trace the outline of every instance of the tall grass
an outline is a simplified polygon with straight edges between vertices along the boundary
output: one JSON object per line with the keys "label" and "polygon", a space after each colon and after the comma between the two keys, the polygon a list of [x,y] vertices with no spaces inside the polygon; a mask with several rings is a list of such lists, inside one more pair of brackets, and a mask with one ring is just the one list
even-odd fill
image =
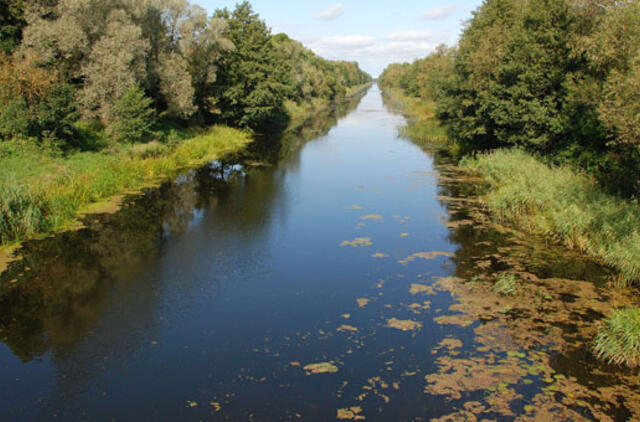
{"label": "tall grass", "polygon": [[640,308],[632,307],[615,311],[613,315],[603,322],[594,341],[594,351],[597,357],[614,364],[636,367],[640,365]]}
{"label": "tall grass", "polygon": [[32,237],[37,234],[46,233],[62,229],[72,224],[79,214],[89,205],[127,191],[136,189],[165,177],[180,169],[205,163],[222,155],[240,150],[251,140],[247,133],[226,127],[213,127],[206,133],[183,140],[162,144],[157,142],[141,145],[115,146],[100,152],[82,152],[64,156],[35,147],[29,142],[12,141],[4,144],[0,150],[0,242],[4,245]]}
{"label": "tall grass", "polygon": [[482,175],[490,183],[490,190],[483,199],[494,215],[501,219],[510,221],[531,232],[555,237],[570,247],[580,249],[620,271],[619,280],[622,284],[637,283],[640,279],[640,208],[637,200],[626,200],[604,193],[588,176],[578,173],[566,167],[549,167],[522,150],[510,149],[491,152],[462,160],[461,165]]}

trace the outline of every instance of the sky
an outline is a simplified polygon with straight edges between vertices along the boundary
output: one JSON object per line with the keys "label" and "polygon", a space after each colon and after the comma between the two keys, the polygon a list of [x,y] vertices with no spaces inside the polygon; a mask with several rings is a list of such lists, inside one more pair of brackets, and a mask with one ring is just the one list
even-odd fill
{"label": "sky", "polygon": [[[412,61],[426,56],[440,44],[455,45],[464,24],[471,16],[471,12],[481,5],[482,0],[340,0],[297,1],[287,0],[254,0],[250,2],[254,9],[275,33],[284,32],[326,59],[357,61],[363,69],[376,78],[389,63]],[[222,7],[233,9],[238,0],[191,0],[211,12]]]}

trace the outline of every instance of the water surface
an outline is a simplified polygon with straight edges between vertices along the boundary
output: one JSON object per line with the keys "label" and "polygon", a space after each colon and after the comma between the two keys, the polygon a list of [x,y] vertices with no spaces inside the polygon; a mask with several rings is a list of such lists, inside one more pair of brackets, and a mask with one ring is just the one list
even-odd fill
{"label": "water surface", "polygon": [[[3,420],[332,420],[336,418],[376,420],[426,420],[448,416],[454,420],[498,419],[623,420],[638,414],[638,374],[601,365],[593,359],[586,345],[596,323],[610,308],[606,287],[609,271],[578,255],[489,223],[476,200],[477,181],[466,179],[442,157],[426,153],[397,133],[406,120],[386,106],[380,91],[375,86],[362,98],[316,117],[275,141],[276,148],[255,147],[248,156],[204,167],[129,200],[118,214],[88,217],[85,229],[25,244],[21,259],[0,276],[0,410]],[[490,287],[498,273],[515,274],[525,287],[518,298],[495,296]]]}

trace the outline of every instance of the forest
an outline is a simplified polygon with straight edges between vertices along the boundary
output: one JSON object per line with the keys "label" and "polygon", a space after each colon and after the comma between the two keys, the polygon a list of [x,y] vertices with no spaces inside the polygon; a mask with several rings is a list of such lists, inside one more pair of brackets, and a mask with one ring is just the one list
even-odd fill
{"label": "forest", "polygon": [[372,80],[355,62],[325,60],[285,34],[274,34],[247,2],[239,3],[234,10],[220,9],[209,15],[204,9],[185,0],[128,0],[106,1],[76,0],[3,0],[0,4],[0,206],[0,243],[4,244],[63,227],[85,206],[145,183],[172,170],[209,159],[224,150],[241,148],[253,133],[277,133],[315,108],[346,98]]}

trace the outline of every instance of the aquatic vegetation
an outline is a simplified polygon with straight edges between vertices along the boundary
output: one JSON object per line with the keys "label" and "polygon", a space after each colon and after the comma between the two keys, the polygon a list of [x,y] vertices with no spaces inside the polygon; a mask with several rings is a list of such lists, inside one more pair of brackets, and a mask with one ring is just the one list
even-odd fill
{"label": "aquatic vegetation", "polygon": [[597,357],[610,363],[632,367],[640,366],[640,308],[636,307],[630,307],[617,310],[608,318],[602,323],[594,340],[594,351]]}
{"label": "aquatic vegetation", "polygon": [[383,216],[382,216],[378,214],[369,214],[361,217],[361,219],[366,220],[383,220]]}
{"label": "aquatic vegetation", "polygon": [[387,327],[393,328],[404,331],[411,331],[421,329],[423,325],[419,322],[411,320],[401,320],[396,318],[392,318],[387,321]]}
{"label": "aquatic vegetation", "polygon": [[623,284],[640,282],[640,207],[636,201],[626,200],[607,194],[587,176],[576,172],[567,167],[550,167],[522,150],[500,150],[463,160],[461,165],[483,176],[490,185],[490,190],[482,199],[497,219],[512,222],[527,231],[557,238],[570,248],[576,248],[600,259],[620,272],[620,280]]}
{"label": "aquatic vegetation", "polygon": [[340,245],[341,247],[344,246],[358,247],[362,246],[364,247],[371,246],[372,244],[371,239],[367,237],[360,237],[362,238],[357,238],[352,241],[343,241]]}
{"label": "aquatic vegetation", "polygon": [[337,328],[337,331],[344,332],[357,332],[358,330],[359,329],[355,327],[350,325],[344,324]]}
{"label": "aquatic vegetation", "polygon": [[384,253],[376,253],[371,255],[372,258],[385,258],[389,257],[389,255]]}
{"label": "aquatic vegetation", "polygon": [[429,252],[418,252],[411,255],[397,262],[401,264],[405,265],[410,262],[416,260],[414,259],[419,259],[430,260],[440,256],[451,257],[456,256],[452,253],[448,252],[434,251]]}
{"label": "aquatic vegetation", "polygon": [[303,368],[307,373],[307,375],[315,374],[330,373],[334,373],[338,372],[338,368],[330,362],[320,362],[322,363],[317,363],[305,365]]}
{"label": "aquatic vegetation", "polygon": [[417,283],[412,283],[409,291],[412,295],[423,294],[431,295],[435,295],[436,293],[432,286],[425,285]]}
{"label": "aquatic vegetation", "polygon": [[516,292],[517,286],[517,279],[514,274],[506,273],[499,274],[495,283],[492,288],[493,292],[502,295],[512,295]]}
{"label": "aquatic vegetation", "polygon": [[364,298],[357,298],[356,301],[358,305],[358,307],[363,308],[369,303],[370,303],[370,299]]}
{"label": "aquatic vegetation", "polygon": [[337,419],[348,420],[365,420],[365,417],[359,414],[362,412],[362,408],[357,406],[346,408],[337,410]]}
{"label": "aquatic vegetation", "polygon": [[353,210],[361,210],[364,208],[361,206],[356,205],[353,205],[345,207],[346,209]]}

